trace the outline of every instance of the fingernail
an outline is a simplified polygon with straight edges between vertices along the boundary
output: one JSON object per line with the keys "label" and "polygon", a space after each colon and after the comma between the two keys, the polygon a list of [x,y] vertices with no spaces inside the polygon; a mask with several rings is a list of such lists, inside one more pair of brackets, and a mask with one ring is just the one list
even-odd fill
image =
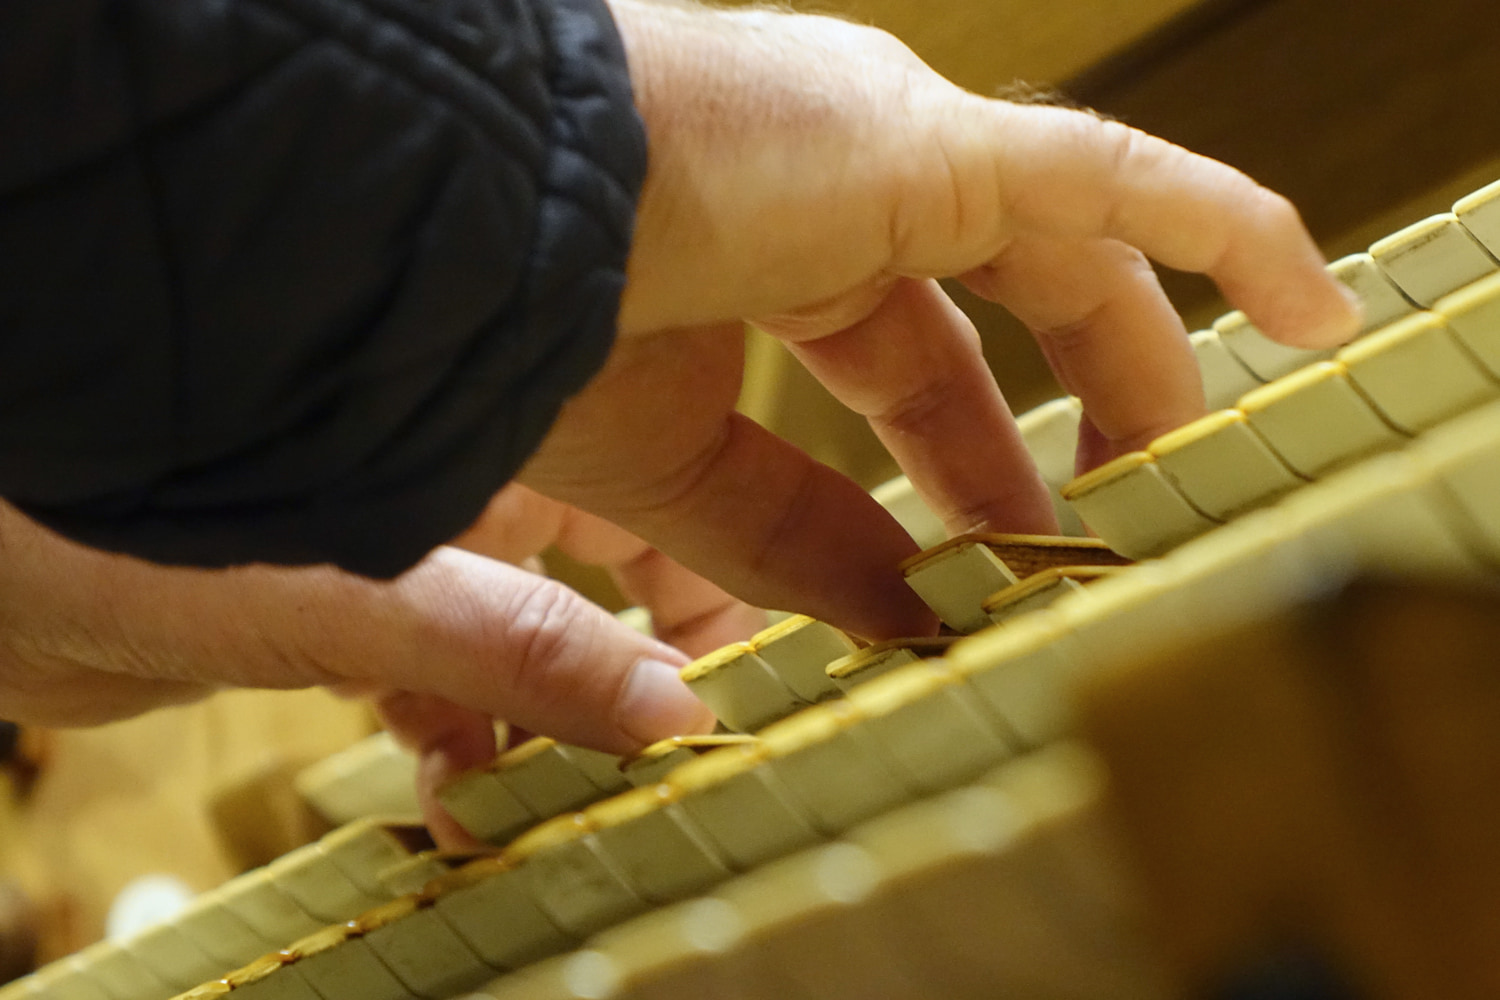
{"label": "fingernail", "polygon": [[712,727],[713,721],[709,711],[680,678],[678,668],[660,660],[644,659],[636,664],[626,682],[616,709],[616,720],[620,729],[643,744],[677,735],[701,733]]}

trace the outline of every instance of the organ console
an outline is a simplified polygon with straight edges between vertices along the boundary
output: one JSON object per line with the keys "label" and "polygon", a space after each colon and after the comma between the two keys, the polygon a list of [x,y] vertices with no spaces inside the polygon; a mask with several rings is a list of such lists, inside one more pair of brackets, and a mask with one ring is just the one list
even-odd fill
{"label": "organ console", "polygon": [[[1361,863],[1374,856],[1344,801],[1299,769],[1298,740],[1323,764],[1328,749],[1266,720],[1296,721],[1291,695],[1323,676],[1392,678],[1379,649],[1334,654],[1296,643],[1298,609],[1322,600],[1344,617],[1375,616],[1405,650],[1400,608],[1434,605],[1437,621],[1488,622],[1494,604],[1382,589],[1329,598],[1367,572],[1447,584],[1486,581],[1500,552],[1500,182],[1332,267],[1367,304],[1364,335],[1336,352],[1299,352],[1270,343],[1237,313],[1192,336],[1215,412],[1075,480],[1069,463],[1079,406],[1061,399],[1020,420],[1059,508],[1072,511],[1103,540],[941,539],[897,483],[881,492],[930,549],[904,570],[953,635],[872,649],[824,624],[797,617],[690,665],[683,675],[739,736],[658,748],[635,762],[534,739],[442,791],[453,815],[494,850],[472,857],[440,853],[418,828],[365,816],[202,897],[179,921],[92,948],[0,990],[0,1000],[360,1000],[903,997],[1164,998],[1222,976],[1282,939],[1326,958],[1372,996],[1417,997],[1414,984],[1372,978],[1360,964],[1404,970],[1369,919],[1337,910],[1328,940],[1268,903],[1231,907],[1260,889],[1321,884],[1293,843],[1309,824],[1281,817],[1248,829],[1235,803],[1276,808],[1264,787],[1286,774],[1299,815],[1329,817],[1316,855],[1356,900],[1379,895],[1339,868],[1338,828]],[[1273,774],[1214,748],[1234,741],[1239,708],[1280,746]],[[1442,996],[1482,996],[1494,983],[1479,961],[1473,977],[1450,976]],[[1200,753],[1225,783],[1206,789],[1181,776]],[[1432,641],[1466,664],[1486,653],[1445,633]],[[1212,857],[1191,841],[1197,823],[1230,845]],[[1266,866],[1215,870],[1239,846]],[[1141,733],[1181,736],[1144,753],[1132,740]],[[1152,816],[1174,816],[1178,833],[1153,833]],[[1200,691],[1202,715],[1174,701]]]}

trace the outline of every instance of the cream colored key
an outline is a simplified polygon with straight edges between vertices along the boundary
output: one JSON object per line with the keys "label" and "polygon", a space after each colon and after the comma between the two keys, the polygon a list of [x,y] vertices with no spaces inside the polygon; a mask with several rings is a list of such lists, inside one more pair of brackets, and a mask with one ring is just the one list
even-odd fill
{"label": "cream colored key", "polygon": [[726,727],[737,732],[752,733],[806,705],[753,650],[749,643],[736,643],[722,648],[696,660],[681,669],[682,679]]}
{"label": "cream colored key", "polygon": [[1442,213],[1423,220],[1378,241],[1370,247],[1370,253],[1380,267],[1411,300],[1424,307],[1431,307],[1442,297],[1496,270],[1497,262],[1464,228],[1452,213]]}
{"label": "cream colored key", "polygon": [[535,737],[499,755],[489,769],[537,818],[545,819],[579,809],[626,786],[618,772],[618,758],[607,760],[602,768],[597,758],[610,756],[585,752],[545,737]]}
{"label": "cream colored key", "polygon": [[1062,534],[1076,538],[1087,534],[1074,509],[1062,499],[1061,490],[1075,475],[1078,432],[1082,411],[1081,402],[1075,397],[1067,397],[1036,406],[1016,419],[1023,439],[1049,489]]}
{"label": "cream colored key", "polygon": [[1491,566],[1500,565],[1500,403],[1491,405],[1457,419],[1424,437],[1411,456],[1435,482],[1437,488],[1458,514],[1460,532],[1469,542],[1476,554]]}
{"label": "cream colored key", "polygon": [[253,928],[223,904],[223,889],[214,889],[195,898],[184,911],[174,918],[173,923],[201,949],[214,959],[220,970],[235,968],[266,952],[280,946],[290,939],[271,940],[256,933]]}
{"label": "cream colored key", "polygon": [[1022,746],[1040,747],[1071,730],[1072,714],[1064,687],[1076,668],[1069,660],[1069,648],[1051,609],[968,638],[951,648],[947,660]]}
{"label": "cream colored key", "polygon": [[1373,402],[1387,421],[1412,435],[1500,396],[1500,382],[1489,376],[1447,327],[1441,315],[1428,312],[1410,316],[1341,350],[1338,357],[1361,392]]}
{"label": "cream colored key", "polygon": [[888,949],[873,936],[864,912],[880,886],[881,872],[876,860],[860,847],[840,842],[812,849],[771,864],[724,885],[711,896],[729,906],[730,920],[742,929],[736,973],[752,996],[838,999],[868,997],[925,997],[918,984],[908,982]]}
{"label": "cream colored key", "polygon": [[385,901],[388,897],[367,892],[354,882],[315,842],[288,853],[266,867],[270,881],[301,909],[323,925],[346,920]]}
{"label": "cream colored key", "polygon": [[304,769],[294,779],[294,787],[321,815],[337,826],[367,816],[417,816],[421,812],[416,797],[416,759],[398,745],[388,732],[382,731],[359,741],[346,749]]}
{"label": "cream colored key", "polygon": [[588,819],[581,813],[550,820],[518,838],[506,852],[517,861],[517,868],[533,900],[553,924],[568,934],[581,939],[647,908],[648,904],[598,846]]}
{"label": "cream colored key", "polygon": [[105,940],[85,948],[75,956],[78,970],[86,975],[109,995],[112,1000],[164,1000],[178,991],[154,973],[136,956],[116,942]]}
{"label": "cream colored key", "polygon": [[411,994],[424,1000],[444,1000],[473,988],[493,977],[495,971],[480,959],[434,909],[414,895],[393,901],[363,915],[354,924],[368,947]]}
{"label": "cream colored key", "polygon": [[1317,478],[1338,467],[1374,453],[1400,446],[1408,438],[1385,421],[1349,378],[1342,361],[1323,361],[1306,367],[1244,395],[1237,405],[1252,427],[1290,468],[1306,478]]}
{"label": "cream colored key", "polygon": [[1324,564],[1350,566],[1367,572],[1392,573],[1422,579],[1468,579],[1486,572],[1463,534],[1461,514],[1452,508],[1445,493],[1418,460],[1399,452],[1374,459],[1321,482],[1318,489],[1304,491],[1284,504],[1282,512],[1304,543]]}
{"label": "cream colored key", "polygon": [[1240,410],[1220,410],[1158,438],[1147,449],[1161,469],[1195,508],[1212,518],[1225,521],[1297,488],[1305,481],[1289,468],[1256,433]]}
{"label": "cream colored key", "polygon": [[847,839],[867,851],[881,872],[880,888],[864,908],[883,944],[939,996],[1011,996],[1160,998],[1169,994],[1131,911],[1116,904],[1114,879],[1098,885],[1070,876],[1072,866],[1098,867],[1101,860],[1077,834],[1095,819],[1104,786],[1102,768],[1093,757],[1073,746],[1049,748],[990,772],[977,784],[912,805],[854,830]]}
{"label": "cream colored key", "polygon": [[285,953],[278,953],[258,959],[245,967],[224,977],[235,1000],[323,1000],[305,979],[291,971],[292,956]]}
{"label": "cream colored key", "polygon": [[970,688],[959,673],[938,660],[911,665],[853,689],[848,696],[862,717],[857,726],[871,737],[893,767],[905,774],[908,785],[923,792],[944,790],[981,773],[1012,754],[1012,748],[975,691]]}
{"label": "cream colored key", "polygon": [[318,930],[325,922],[310,915],[276,884],[268,868],[260,868],[233,879],[216,890],[221,905],[251,928],[258,937],[273,942],[286,943]]}
{"label": "cream colored key", "polygon": [[674,770],[701,755],[722,747],[753,744],[757,738],[743,734],[714,734],[708,735],[670,737],[648,746],[636,755],[623,761],[622,768],[628,787],[642,787],[655,785],[667,779]]}
{"label": "cream colored key", "polygon": [[214,980],[197,986],[179,995],[175,1000],[221,1000],[231,992],[232,988],[228,982],[223,980]]}
{"label": "cream colored key", "polygon": [[669,775],[666,781],[680,793],[679,804],[713,843],[719,855],[737,870],[748,870],[764,862],[818,842],[821,837],[810,818],[799,809],[773,769],[764,765],[769,757],[764,746],[757,743],[719,749],[680,766]]}
{"label": "cream colored key", "polygon": [[984,543],[968,536],[961,536],[904,561],[900,567],[907,583],[939,617],[946,625],[962,633],[971,633],[990,624],[981,607],[983,600],[993,593],[1018,581],[1015,573]]}
{"label": "cream colored key", "polygon": [[68,961],[56,961],[40,969],[30,977],[35,991],[49,1000],[109,1000],[108,994]]}
{"label": "cream colored key", "polygon": [[926,506],[906,475],[900,475],[877,486],[871,492],[872,497],[886,509],[922,549],[937,544],[946,538],[947,533],[940,519]]}
{"label": "cream colored key", "polygon": [[1232,406],[1241,395],[1262,384],[1261,380],[1231,353],[1223,344],[1216,330],[1207,329],[1193,332],[1189,337],[1201,373],[1206,402],[1210,410]]}
{"label": "cream colored key", "polygon": [[1412,312],[1417,308],[1385,274],[1368,253],[1357,253],[1339,259],[1330,264],[1328,269],[1335,277],[1352,290],[1360,301],[1363,313],[1362,333],[1368,333]]}
{"label": "cream colored key", "polygon": [[380,874],[380,882],[394,898],[419,892],[430,882],[445,875],[473,858],[472,855],[456,855],[440,850],[431,850],[421,852],[384,869]]}
{"label": "cream colored key", "polygon": [[708,838],[678,805],[679,790],[666,783],[631,790],[596,804],[585,811],[586,820],[593,828],[593,838],[599,850],[639,896],[656,905],[692,896],[727,878],[731,872]]}
{"label": "cream colored key", "polygon": [[1493,256],[1500,257],[1500,182],[1494,182],[1460,199],[1453,207],[1453,212],[1465,229],[1477,240],[1486,247]]}
{"label": "cream colored key", "polygon": [[435,845],[426,828],[418,824],[393,821],[376,817],[363,817],[327,834],[318,841],[318,850],[369,897],[384,901],[395,897],[383,878],[385,872],[408,861],[421,851],[432,849]]}
{"label": "cream colored key", "polygon": [[1454,334],[1492,376],[1500,377],[1500,273],[1483,279],[1440,300],[1434,310],[1444,317]]}
{"label": "cream colored key", "polygon": [[767,758],[766,764],[788,792],[799,811],[810,818],[819,832],[832,836],[869,817],[910,799],[915,794],[881,754],[870,735],[861,729],[859,712],[846,699],[815,706],[766,728],[760,735]]}
{"label": "cream colored key", "polygon": [[1028,576],[1017,583],[993,595],[982,603],[982,608],[993,623],[999,624],[1047,607],[1064,595],[1080,591],[1091,582],[1120,571],[1120,567],[1096,566],[1077,566],[1073,567],[1054,567]]}
{"label": "cream colored key", "polygon": [[891,640],[874,644],[829,664],[828,675],[840,689],[846,693],[861,685],[907,665],[929,658],[942,656],[956,638],[946,637]]}
{"label": "cream colored key", "polygon": [[470,835],[481,841],[502,846],[543,818],[537,815],[488,767],[461,773],[446,782],[436,791],[439,802]]}
{"label": "cream colored key", "polygon": [[1137,559],[1158,556],[1188,540],[1212,530],[1218,523],[1191,505],[1158,466],[1153,455],[1142,451],[1125,454],[1072,481],[1062,493],[1091,529],[1118,553]]}
{"label": "cream colored key", "polygon": [[[173,988],[173,992],[188,989],[223,972],[225,967],[209,955],[170,920],[146,929],[120,942],[120,946],[137,958],[159,979]],[[253,954],[240,959],[247,962]]]}
{"label": "cream colored key", "polygon": [[787,618],[755,635],[750,642],[752,649],[800,699],[811,703],[838,696],[839,691],[827,674],[827,666],[833,661],[860,648],[857,642],[837,628],[803,615],[795,615]]}
{"label": "cream colored key", "polygon": [[294,973],[304,979],[323,1000],[420,1000],[388,969],[358,932],[356,925],[342,925],[327,928],[292,945],[289,951],[296,961],[281,974]]}
{"label": "cream colored key", "polygon": [[511,970],[572,947],[581,937],[564,932],[549,919],[528,890],[525,877],[514,860],[502,857],[476,861],[436,881],[422,896],[432,901],[432,909],[464,942],[470,950],[497,971]]}
{"label": "cream colored key", "polygon": [[1242,311],[1234,311],[1216,320],[1213,326],[1223,346],[1261,381],[1268,382],[1306,365],[1325,358],[1334,352],[1330,349],[1308,349],[1284,345],[1267,337],[1252,324]]}
{"label": "cream colored key", "polygon": [[728,1000],[737,994],[731,969],[725,969],[725,955],[742,944],[745,928],[734,908],[722,900],[710,897],[679,903],[633,919],[592,939],[587,952],[579,952],[570,971],[574,990],[595,996],[613,991],[623,996],[643,995],[655,998],[709,998]]}

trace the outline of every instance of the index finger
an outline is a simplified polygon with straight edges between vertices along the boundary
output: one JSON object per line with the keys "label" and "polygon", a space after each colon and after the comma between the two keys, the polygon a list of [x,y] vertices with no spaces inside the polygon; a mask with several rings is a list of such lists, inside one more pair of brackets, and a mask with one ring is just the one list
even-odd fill
{"label": "index finger", "polygon": [[945,130],[942,137],[957,189],[967,193],[962,233],[968,241],[906,242],[902,248],[906,260],[897,264],[936,274],[971,270],[975,256],[994,257],[1018,234],[1082,239],[1105,238],[1127,243],[1167,267],[1205,274],[1271,338],[1296,346],[1325,347],[1347,340],[1358,331],[1358,308],[1347,291],[1325,271],[1323,259],[1292,203],[1230,167],[1124,125],[1063,108],[974,99],[964,128]]}

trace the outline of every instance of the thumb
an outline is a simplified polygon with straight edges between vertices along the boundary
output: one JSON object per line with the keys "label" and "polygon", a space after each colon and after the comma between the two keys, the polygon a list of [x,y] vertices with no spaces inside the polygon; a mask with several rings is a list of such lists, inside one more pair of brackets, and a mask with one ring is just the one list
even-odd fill
{"label": "thumb", "polygon": [[[629,752],[665,736],[703,731],[712,725],[712,716],[679,679],[677,670],[689,660],[683,653],[627,626],[565,586],[513,566],[456,549],[444,547],[399,579],[375,587],[373,604],[367,595],[355,608],[327,609],[316,618],[345,625],[323,639],[326,667],[347,680],[384,690],[433,695],[473,715],[496,719],[567,742],[613,752]],[[438,712],[433,728],[418,724],[418,731],[435,730],[450,723]],[[484,746],[464,736],[462,746]],[[345,598],[334,592],[328,600],[340,604]]]}

